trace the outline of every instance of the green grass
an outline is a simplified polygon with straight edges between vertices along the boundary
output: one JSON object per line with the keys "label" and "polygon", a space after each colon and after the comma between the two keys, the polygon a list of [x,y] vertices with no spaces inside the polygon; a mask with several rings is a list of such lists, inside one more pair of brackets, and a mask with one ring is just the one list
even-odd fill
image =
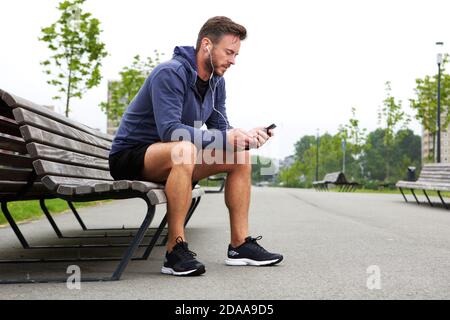
{"label": "green grass", "polygon": [[[15,220],[16,222],[20,222],[38,219],[44,215],[40,207],[38,200],[33,200],[31,201],[22,201],[12,202],[8,203],[8,207],[9,211]],[[51,213],[61,213],[69,209],[66,201],[59,199],[51,199],[45,201],[47,207]],[[75,208],[79,208],[96,205],[106,202],[104,201],[94,201],[92,202],[74,203]],[[7,222],[3,214],[0,214],[0,226],[6,224]]]}

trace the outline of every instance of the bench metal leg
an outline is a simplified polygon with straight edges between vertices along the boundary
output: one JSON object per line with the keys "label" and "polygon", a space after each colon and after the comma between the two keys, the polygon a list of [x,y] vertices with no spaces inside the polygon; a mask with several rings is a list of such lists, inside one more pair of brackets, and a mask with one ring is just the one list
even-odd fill
{"label": "bench metal leg", "polygon": [[[37,259],[17,260],[11,260],[10,263],[33,262],[64,262],[87,261],[120,261],[111,277],[83,278],[80,279],[81,282],[108,281],[115,281],[119,280],[128,264],[132,260],[143,260],[145,257],[133,258],[134,253],[135,253],[142,241],[155,213],[155,206],[151,205],[148,199],[145,199],[148,207],[146,216],[138,231],[122,258],[96,258],[74,259],[55,259],[49,260]],[[0,284],[10,284],[33,283],[63,283],[67,282],[67,278],[33,279],[28,278],[21,280],[0,280]],[[4,210],[4,204],[2,201],[2,210]],[[162,227],[158,229],[160,235],[161,231]],[[156,243],[156,239],[151,241]]]}
{"label": "bench metal leg", "polygon": [[1,208],[4,215],[6,219],[10,225],[21,244],[24,249],[30,248],[29,244],[28,243],[18,227],[11,215],[9,211],[7,206],[7,202],[1,202]]}
{"label": "bench metal leg", "polygon": [[437,191],[438,194],[441,201],[446,209],[448,210],[449,208],[445,201],[443,199],[440,193],[440,191]]}
{"label": "bench metal leg", "polygon": [[415,194],[413,189],[410,189],[418,205],[419,204],[420,206],[420,203]]}
{"label": "bench metal leg", "polygon": [[[63,235],[61,231],[52,217],[48,209],[45,204],[45,199],[40,199],[40,206],[45,215],[56,234],[58,238],[63,239],[97,239],[120,238],[131,238],[136,235],[131,232],[128,234],[117,234],[111,235],[106,232],[102,234],[89,234],[74,236],[67,236]],[[69,206],[72,211],[80,224],[84,232],[85,231],[94,231],[94,229],[88,229],[81,218],[73,205],[73,203],[68,201]],[[122,228],[120,229],[95,229],[98,231],[129,230]],[[116,245],[119,247],[128,246],[128,243],[123,245]],[[148,237],[153,237],[152,233],[145,236]],[[136,228],[132,230],[137,230]]]}
{"label": "bench metal leg", "polygon": [[[83,231],[92,231],[96,232],[98,231],[102,232],[109,231],[136,231],[140,228],[125,228],[124,226],[120,227],[112,228],[88,228],[76,209],[72,201],[67,201],[68,205],[81,227]],[[119,237],[121,236],[115,235],[109,235],[105,232],[102,236],[102,237],[106,236],[107,237]],[[134,234],[129,233],[131,234],[127,236],[126,235],[123,237],[134,237]]]}
{"label": "bench metal leg", "polygon": [[67,203],[72,212],[76,218],[80,225],[84,232],[88,230],[84,222],[81,218],[76,209],[71,201],[67,201]]}
{"label": "bench metal leg", "polygon": [[399,189],[406,203],[408,202],[408,201],[401,187],[399,187]]}
{"label": "bench metal leg", "polygon": [[[44,249],[84,249],[107,248],[116,248],[129,247],[129,243],[113,244],[87,244],[65,245],[30,245],[16,223],[9,210],[6,202],[2,202],[1,207],[4,215],[21,244],[24,249],[35,249],[39,250]],[[107,238],[103,236],[89,237],[64,237],[49,212],[43,200],[41,200],[40,204],[43,211],[59,238],[73,239],[84,238]],[[43,262],[43,259],[27,259],[23,262]],[[15,260],[0,260],[0,263],[11,263]],[[102,258],[94,258],[86,260],[88,261],[105,260]],[[74,261],[83,261],[85,260],[70,259],[68,260],[63,260],[63,262]],[[60,258],[55,260],[45,260],[48,262],[61,262]],[[146,247],[147,245],[141,243],[140,247]],[[153,237],[153,235],[146,235],[146,237]]]}
{"label": "bench metal leg", "polygon": [[201,197],[199,197],[197,198],[192,200],[192,203],[187,215],[184,226],[186,227],[188,223],[196,209],[201,199]]}
{"label": "bench metal leg", "polygon": [[[125,253],[121,262],[120,262],[111,279],[114,281],[119,280],[123,272],[127,266],[129,262],[133,256],[134,252],[138,249],[139,245],[144,238],[145,234],[151,223],[154,217],[155,211],[155,206],[151,204],[149,200],[145,198],[148,208],[146,216],[134,239]],[[151,242],[151,245],[155,246],[154,245],[159,237],[165,224],[165,222],[161,229],[162,222]],[[149,257],[144,255],[143,258],[146,259]],[[146,253],[150,247],[150,245],[146,250]]]}
{"label": "bench metal leg", "polygon": [[[142,257],[143,260],[149,259],[148,258],[152,251],[155,245],[156,241],[167,223],[167,213],[166,213],[161,221],[161,222],[155,234],[155,235],[154,239],[153,237],[150,243],[147,247]],[[166,236],[165,242],[167,242],[167,238]]]}
{"label": "bench metal leg", "polygon": [[[184,227],[186,227],[188,223],[196,209],[201,199],[201,197],[197,197],[199,198],[192,199],[191,205],[186,216]],[[168,232],[167,232],[162,242],[161,241],[161,245],[166,245],[166,244],[168,240]],[[159,228],[158,229],[159,231]]]}
{"label": "bench metal leg", "polygon": [[433,206],[433,205],[428,196],[425,190],[423,190],[424,196],[425,194],[427,201],[428,199],[428,202],[432,208]]}

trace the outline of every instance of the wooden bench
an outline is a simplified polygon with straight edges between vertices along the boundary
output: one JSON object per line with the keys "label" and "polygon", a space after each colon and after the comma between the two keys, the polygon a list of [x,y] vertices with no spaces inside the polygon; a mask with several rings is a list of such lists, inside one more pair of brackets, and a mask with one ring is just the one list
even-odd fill
{"label": "wooden bench", "polygon": [[344,172],[335,172],[331,173],[327,173],[321,181],[313,181],[313,187],[318,191],[327,191],[329,190],[328,186],[331,185],[339,186],[339,192],[352,191],[356,190],[356,188],[360,185],[356,182],[349,182],[346,178]]}
{"label": "wooden bench", "polygon": [[214,176],[207,177],[207,183],[210,181],[216,182],[219,181],[220,183],[219,189],[217,190],[213,190],[209,189],[205,190],[205,193],[221,193],[223,190],[225,186],[226,178],[225,176],[213,175]]}
{"label": "wooden bench", "polygon": [[[146,202],[147,210],[144,220],[137,230],[122,257],[110,259],[120,261],[111,277],[90,279],[88,280],[119,280],[130,260],[142,260],[147,259],[165,227],[167,218],[165,214],[152,236],[149,244],[141,245],[155,214],[155,205],[167,203],[167,200],[162,185],[144,181],[114,180],[109,173],[108,156],[113,137],[88,127],[41,106],[4,91],[0,89],[0,120],[2,124],[0,134],[0,198],[2,211],[24,247],[30,247],[11,216],[7,206],[7,202],[34,199],[40,200],[42,208],[54,229],[58,230],[45,205],[45,199],[60,198],[69,202],[72,210],[76,213],[72,203],[98,200],[140,198]],[[192,193],[192,201],[185,223],[186,225],[197,207],[204,191],[196,187]],[[1,283],[50,282],[65,282],[67,279],[45,279],[38,281],[29,279],[25,280],[6,280]],[[142,256],[134,258],[134,255],[139,246],[147,247]],[[54,262],[67,261],[67,259],[35,259],[42,262]],[[93,260],[80,258],[72,261]],[[24,262],[35,262],[32,258]],[[72,246],[77,249],[84,246]],[[10,262],[22,262],[18,259]]]}
{"label": "wooden bench", "polygon": [[425,190],[436,191],[443,205],[447,210],[449,207],[443,199],[441,193],[443,191],[450,191],[450,164],[435,163],[437,164],[425,164],[422,169],[419,177],[417,181],[398,181],[395,186],[398,187],[405,201],[408,202],[403,189],[409,189],[414,197],[417,204],[421,203],[418,199],[414,191],[415,190],[422,190],[430,206],[434,206]]}

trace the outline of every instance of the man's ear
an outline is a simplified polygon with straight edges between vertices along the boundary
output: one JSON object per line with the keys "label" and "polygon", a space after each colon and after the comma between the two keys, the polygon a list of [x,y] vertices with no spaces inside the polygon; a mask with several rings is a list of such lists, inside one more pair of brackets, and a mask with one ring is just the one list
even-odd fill
{"label": "man's ear", "polygon": [[209,54],[212,48],[212,45],[210,40],[209,39],[205,37],[206,38],[203,38],[202,42],[204,46],[204,50],[209,52]]}

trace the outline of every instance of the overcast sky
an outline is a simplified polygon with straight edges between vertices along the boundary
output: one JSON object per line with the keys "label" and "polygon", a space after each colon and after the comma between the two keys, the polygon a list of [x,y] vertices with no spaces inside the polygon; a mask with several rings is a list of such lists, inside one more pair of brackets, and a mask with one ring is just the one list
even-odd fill
{"label": "overcast sky", "polygon": [[[260,150],[258,154],[280,158],[292,154],[294,143],[303,135],[316,133],[318,128],[323,132],[335,133],[339,125],[347,122],[351,115],[351,108],[355,107],[362,126],[371,131],[377,127],[377,110],[385,96],[385,81],[391,81],[393,95],[403,102],[404,109],[413,116],[414,112],[409,108],[409,99],[414,97],[415,78],[437,73],[435,41],[444,41],[443,52],[447,52],[450,41],[450,1],[427,0],[419,1],[382,0],[372,1],[328,0],[316,1],[248,1],[238,0],[218,1],[214,0],[200,1],[88,0],[84,8],[101,21],[102,38],[110,55],[104,60],[102,72],[104,77],[100,86],[89,91],[82,100],[73,100],[72,117],[92,127],[106,131],[106,119],[97,105],[106,99],[107,80],[116,79],[123,66],[130,65],[134,55],[150,56],[155,49],[166,54],[164,59],[169,59],[175,45],[195,45],[198,30],[210,16],[224,15],[245,26],[249,36],[241,45],[241,51],[234,66],[226,72],[227,92],[227,110],[232,126],[249,129],[256,126],[274,123],[278,125],[276,137]],[[53,101],[54,89],[48,85],[39,62],[47,58],[49,53],[44,43],[39,42],[40,28],[49,25],[59,17],[56,0],[1,0],[0,88],[41,104],[63,106],[63,102]],[[411,126],[418,135],[422,127],[414,120]]]}

